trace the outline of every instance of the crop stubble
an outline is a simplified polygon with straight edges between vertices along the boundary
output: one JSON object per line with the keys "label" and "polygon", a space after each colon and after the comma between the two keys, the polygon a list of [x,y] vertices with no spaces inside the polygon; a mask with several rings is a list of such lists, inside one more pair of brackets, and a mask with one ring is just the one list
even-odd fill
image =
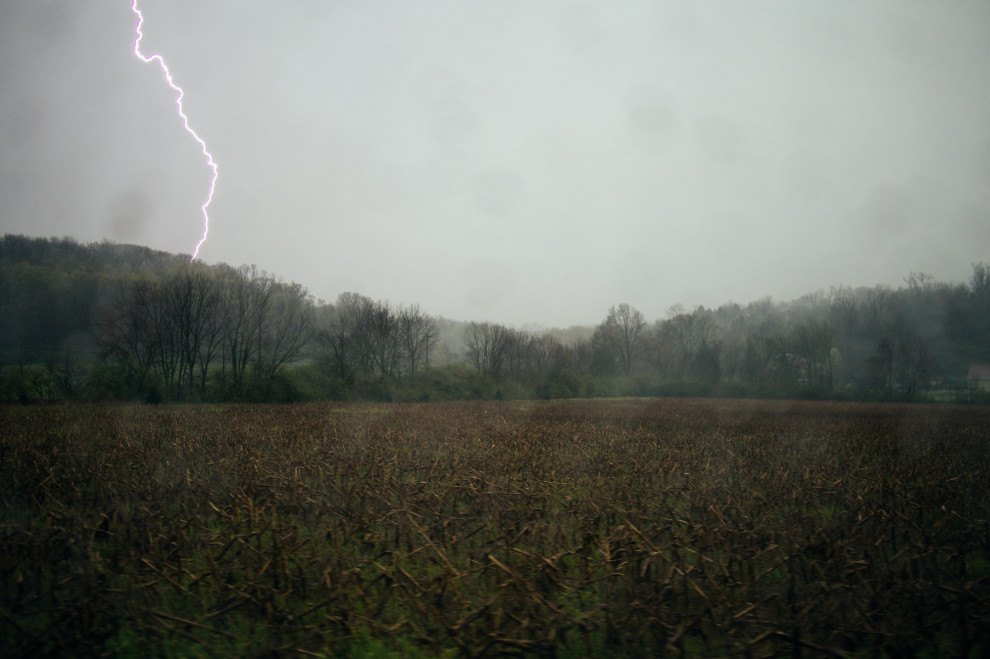
{"label": "crop stubble", "polygon": [[706,400],[623,400],[399,405],[9,407],[0,409],[0,580],[0,655],[150,653],[173,655],[313,654],[342,655],[368,653],[561,656],[724,655],[966,655],[990,652],[989,410],[985,408]]}

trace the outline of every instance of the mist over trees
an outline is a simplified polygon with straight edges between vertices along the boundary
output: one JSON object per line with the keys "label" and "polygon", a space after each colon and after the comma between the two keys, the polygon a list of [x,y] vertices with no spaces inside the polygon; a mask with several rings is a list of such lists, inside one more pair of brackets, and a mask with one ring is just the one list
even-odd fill
{"label": "mist over trees", "polygon": [[663,318],[651,321],[629,303],[616,303],[596,326],[542,331],[519,329],[488,321],[462,322],[431,316],[416,305],[398,306],[349,292],[330,302],[315,300],[302,285],[283,281],[252,266],[207,265],[144,247],[7,235],[0,238],[0,400],[286,401],[312,399],[422,400],[481,398],[544,398],[635,395],[744,396],[908,400],[983,400],[965,381],[969,364],[990,362],[990,265],[975,263],[969,282],[942,283],[923,273],[909,273],[901,287],[831,288],[786,303],[763,299],[744,305],[729,303],[715,309],[672,307]]}

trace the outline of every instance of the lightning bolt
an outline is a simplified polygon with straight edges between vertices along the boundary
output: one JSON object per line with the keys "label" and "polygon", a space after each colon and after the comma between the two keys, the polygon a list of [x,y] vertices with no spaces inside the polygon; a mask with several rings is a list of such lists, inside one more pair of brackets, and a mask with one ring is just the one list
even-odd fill
{"label": "lightning bolt", "polygon": [[184,91],[175,83],[163,57],[157,53],[146,57],[141,51],[140,44],[143,37],[142,27],[144,20],[143,14],[138,7],[138,0],[132,0],[132,9],[138,20],[135,30],[136,34],[133,51],[135,55],[145,63],[157,62],[160,67],[169,86],[177,93],[176,102],[179,117],[181,118],[185,129],[199,144],[208,164],[212,171],[212,176],[207,197],[201,208],[204,220],[203,233],[192,254],[190,261],[196,260],[200,248],[206,240],[209,230],[209,218],[208,209],[213,199],[215,187],[218,175],[218,167],[204,140],[192,129],[183,108]]}

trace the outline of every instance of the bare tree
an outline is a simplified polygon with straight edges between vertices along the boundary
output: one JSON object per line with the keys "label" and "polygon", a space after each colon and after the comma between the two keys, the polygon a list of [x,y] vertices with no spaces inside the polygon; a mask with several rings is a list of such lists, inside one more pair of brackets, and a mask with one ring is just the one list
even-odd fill
{"label": "bare tree", "polygon": [[222,301],[221,290],[215,278],[211,274],[198,279],[197,284],[200,288],[197,295],[202,302],[202,316],[200,320],[198,347],[198,383],[201,395],[205,396],[207,383],[214,360],[221,354],[223,342],[222,309]]}
{"label": "bare tree", "polygon": [[549,373],[555,364],[558,354],[558,349],[564,347],[548,333],[541,336],[530,337],[528,341],[528,353],[532,369],[537,377],[544,377]]}
{"label": "bare tree", "polygon": [[530,339],[523,331],[506,327],[504,370],[516,379],[521,378],[530,368]]}
{"label": "bare tree", "polygon": [[235,270],[229,268],[223,273],[221,281],[222,309],[222,323],[224,338],[224,376],[228,363],[231,371],[232,384],[236,387],[243,386],[249,365],[253,363],[259,369],[263,363],[261,339],[269,318],[269,306],[275,281],[254,266],[243,266]]}
{"label": "bare tree", "polygon": [[373,372],[382,377],[389,377],[398,373],[400,357],[400,346],[397,316],[389,304],[381,302],[375,302],[370,305],[363,306],[358,328],[359,344],[364,352],[366,360]]}
{"label": "bare tree", "polygon": [[363,356],[360,349],[358,333],[364,308],[373,305],[371,300],[355,293],[341,293],[326,322],[316,336],[332,376],[344,382],[351,382],[358,372],[366,373],[365,364],[361,362]]}
{"label": "bare tree", "polygon": [[145,305],[151,315],[154,329],[152,336],[156,369],[162,379],[168,396],[178,395],[179,375],[182,365],[180,326],[168,299],[168,291],[163,282],[157,281],[147,290],[148,298],[140,304]]}
{"label": "bare tree", "polygon": [[510,329],[502,325],[489,322],[470,322],[465,331],[466,356],[469,362],[480,372],[497,379],[502,373],[506,365],[512,334]]}
{"label": "bare tree", "polygon": [[211,362],[219,351],[222,336],[219,316],[220,310],[220,292],[209,269],[201,264],[195,263],[183,265],[164,282],[167,308],[175,328],[180,358],[180,365],[176,385],[176,393],[181,396],[185,385],[192,385],[195,379],[199,387],[200,393],[204,395]]}
{"label": "bare tree", "polygon": [[100,324],[99,337],[100,354],[103,359],[112,358],[124,367],[131,385],[140,390],[144,388],[150,373],[156,370],[157,362],[156,350],[159,343],[157,339],[159,312],[158,308],[159,286],[151,279],[140,279],[133,282],[125,293],[114,300],[111,307],[104,315]]}
{"label": "bare tree", "polygon": [[[665,358],[661,360],[666,368],[678,377],[695,376],[710,374],[712,366],[710,362],[712,354],[719,350],[719,330],[710,313],[700,306],[691,313],[685,313],[680,309],[675,310],[676,314],[661,323],[658,331],[660,346]],[[705,362],[703,368],[700,362]]]}
{"label": "bare tree", "polygon": [[313,304],[305,288],[296,283],[283,284],[276,283],[272,285],[267,307],[269,313],[259,342],[261,359],[258,375],[270,387],[279,371],[284,365],[298,358],[302,351],[309,343],[314,336]]}
{"label": "bare tree", "polygon": [[638,354],[645,336],[647,325],[643,314],[625,302],[617,306],[611,307],[605,320],[597,327],[592,339],[593,345],[607,357],[607,361],[618,366],[622,373],[627,375],[631,372],[635,358]]}
{"label": "bare tree", "polygon": [[403,357],[406,363],[406,372],[411,376],[415,376],[421,362],[429,363],[429,355],[438,335],[436,325],[432,318],[421,312],[418,304],[413,306],[400,309],[398,315],[398,336]]}

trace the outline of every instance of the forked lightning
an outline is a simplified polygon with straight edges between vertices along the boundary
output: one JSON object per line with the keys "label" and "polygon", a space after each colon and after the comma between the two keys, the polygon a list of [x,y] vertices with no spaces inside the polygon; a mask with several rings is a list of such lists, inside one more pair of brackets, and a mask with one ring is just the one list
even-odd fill
{"label": "forked lightning", "polygon": [[200,248],[206,240],[209,230],[209,221],[208,208],[212,201],[218,174],[218,167],[204,140],[191,128],[188,118],[183,109],[183,102],[184,91],[175,83],[163,57],[157,53],[147,56],[141,52],[140,43],[144,35],[142,29],[144,18],[138,6],[137,0],[133,0],[132,9],[138,19],[134,44],[134,54],[145,63],[156,61],[159,65],[169,86],[177,93],[176,103],[179,116],[182,120],[186,131],[198,142],[212,172],[212,176],[207,197],[201,208],[204,220],[203,233],[192,254],[191,260],[196,260]]}

